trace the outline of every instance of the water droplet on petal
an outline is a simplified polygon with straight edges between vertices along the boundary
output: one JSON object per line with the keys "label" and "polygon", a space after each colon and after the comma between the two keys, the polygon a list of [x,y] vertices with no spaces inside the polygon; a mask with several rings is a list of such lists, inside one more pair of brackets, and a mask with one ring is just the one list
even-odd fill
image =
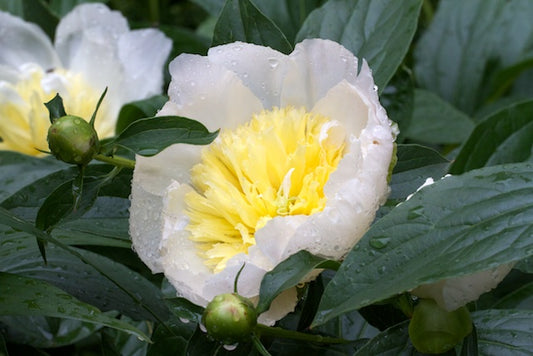
{"label": "water droplet on petal", "polygon": [[374,91],[378,91],[378,86],[376,85],[374,85],[373,88]]}
{"label": "water droplet on petal", "polygon": [[268,62],[272,70],[276,69],[279,64],[279,61],[275,58],[270,58],[269,57]]}

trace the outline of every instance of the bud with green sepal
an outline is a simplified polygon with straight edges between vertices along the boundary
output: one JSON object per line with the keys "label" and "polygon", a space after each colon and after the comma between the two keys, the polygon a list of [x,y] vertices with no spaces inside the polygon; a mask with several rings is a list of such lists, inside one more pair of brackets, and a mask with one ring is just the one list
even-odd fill
{"label": "bud with green sepal", "polygon": [[408,329],[410,338],[413,345],[419,352],[430,354],[438,354],[446,352],[454,347],[472,332],[472,321],[468,309],[463,306],[453,311],[449,312],[439,307],[435,301],[431,299],[420,299],[414,310]]}
{"label": "bud with green sepal", "polygon": [[107,87],[99,100],[89,123],[81,117],[66,114],[61,97],[57,95],[52,100],[45,104],[50,112],[50,120],[52,124],[49,129],[47,139],[51,153],[58,159],[71,164],[75,164],[81,166],[85,166],[100,152],[100,143],[94,124],[98,109],[107,91]]}
{"label": "bud with green sepal", "polygon": [[204,311],[202,318],[202,322],[209,336],[218,341],[225,344],[233,344],[250,340],[253,332],[257,324],[257,313],[253,304],[250,300],[235,293],[227,293],[216,296],[207,306]]}

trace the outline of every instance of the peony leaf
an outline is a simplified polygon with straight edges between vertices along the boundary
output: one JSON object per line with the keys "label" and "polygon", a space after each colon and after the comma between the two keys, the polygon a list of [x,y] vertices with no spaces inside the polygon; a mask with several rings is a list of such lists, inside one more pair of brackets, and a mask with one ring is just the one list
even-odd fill
{"label": "peony leaf", "polygon": [[303,250],[291,256],[279,264],[271,271],[265,274],[261,283],[259,301],[257,307],[257,313],[260,314],[268,310],[272,302],[281,292],[297,285],[304,277],[315,269],[320,269],[324,268],[331,269],[337,269],[339,266],[339,262],[325,259],[315,256],[304,250]]}
{"label": "peony leaf", "polygon": [[423,142],[434,144],[454,144],[461,143],[467,139],[474,127],[474,123],[468,116],[456,109],[436,95],[428,91],[417,89],[414,93],[414,110],[411,122],[404,134],[408,138]]}
{"label": "peony leaf", "polygon": [[488,117],[477,125],[468,139],[464,144],[451,167],[450,172],[454,174],[459,174],[467,171],[485,166],[489,166],[506,163],[529,161],[533,160],[533,100],[512,104]]}
{"label": "peony leaf", "polygon": [[[511,1],[489,0],[477,0],[467,1],[455,0],[453,1],[441,1],[431,24],[418,43],[415,52],[415,75],[421,87],[432,91],[469,115],[473,114],[487,99],[491,93],[490,78],[504,68],[512,67],[530,57],[530,39],[533,34],[533,23],[530,18],[533,11],[533,2],[527,0]],[[528,90],[531,95],[531,84]]]}
{"label": "peony leaf", "polygon": [[129,125],[135,121],[143,118],[152,117],[156,115],[157,111],[161,109],[164,104],[168,101],[167,97],[162,95],[158,95],[146,99],[133,102],[127,104],[122,107],[120,111],[116,126],[116,132],[119,133],[125,130]]}
{"label": "peony leaf", "polygon": [[531,336],[533,333],[533,311],[529,310],[483,310],[472,313],[472,319],[477,328],[479,355],[531,355],[533,348],[533,339]]}
{"label": "peony leaf", "polygon": [[237,41],[247,42],[270,47],[279,51],[287,54],[291,52],[293,48],[285,36],[272,20],[267,17],[249,0],[227,0],[220,15],[214,31],[212,47]]}
{"label": "peony leaf", "polygon": [[397,200],[403,200],[409,195],[415,192],[417,188],[421,186],[429,176],[434,179],[438,179],[445,175],[448,169],[450,162],[439,154],[438,152],[430,148],[418,145],[411,144],[397,145],[397,154],[398,162],[394,168],[391,183],[391,193],[388,199]]}
{"label": "peony leaf", "polygon": [[4,293],[0,297],[0,315],[35,315],[56,317],[83,321],[103,325],[123,331],[127,333],[135,335],[145,341],[150,341],[149,337],[143,332],[129,324],[119,320],[110,317],[99,311],[96,307],[82,302],[60,289],[46,282],[10,273],[0,272],[0,283],[3,287]]}
{"label": "peony leaf", "polygon": [[162,116],[137,120],[130,125],[113,140],[105,145],[111,147],[115,145],[123,147],[138,154],[145,156],[152,156],[160,152],[167,147],[176,143],[183,143],[201,145],[210,144],[216,137],[218,132],[210,132],[199,122],[186,118],[174,116]]}
{"label": "peony leaf", "polygon": [[422,189],[410,199],[394,208],[390,213],[376,222],[348,255],[336,275],[326,288],[314,322],[316,326],[343,313],[363,307],[414,288],[420,285],[435,282],[446,278],[460,276],[488,269],[533,255],[533,241],[530,237],[533,230],[533,163],[521,163],[485,168],[469,172],[461,176],[448,177]]}
{"label": "peony leaf", "polygon": [[529,282],[514,290],[500,299],[495,303],[492,306],[493,309],[518,309],[533,310],[533,282]]}
{"label": "peony leaf", "polygon": [[[71,247],[66,251],[49,242],[47,250],[47,265],[43,264],[37,247],[32,236],[0,227],[0,237],[2,244],[0,248],[0,270],[35,279],[45,281],[65,291],[84,302],[89,303],[105,311],[116,310],[133,318],[147,320],[165,319],[169,309],[165,307],[160,290],[135,272],[131,271],[123,265],[95,253]],[[109,276],[106,277],[92,266],[97,266]],[[146,308],[157,315],[150,314]],[[130,292],[135,294],[133,298]],[[83,261],[77,255],[82,257]]]}
{"label": "peony leaf", "polygon": [[393,0],[378,1],[362,0],[331,0],[321,7],[315,10],[307,17],[296,38],[296,43],[308,38],[324,38],[334,40],[353,52],[358,58],[367,60],[373,72],[375,83],[382,91],[398,68],[409,48],[416,29],[422,1],[416,0],[397,1]]}

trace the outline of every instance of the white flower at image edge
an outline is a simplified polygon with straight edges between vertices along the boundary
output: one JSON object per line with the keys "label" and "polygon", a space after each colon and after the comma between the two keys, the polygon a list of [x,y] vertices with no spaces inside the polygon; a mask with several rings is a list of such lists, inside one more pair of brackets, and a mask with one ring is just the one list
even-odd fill
{"label": "white flower at image edge", "polygon": [[43,155],[37,149],[48,151],[46,139],[48,128],[50,124],[48,111],[43,104],[59,93],[63,99],[67,114],[79,116],[87,120],[91,117],[97,102],[104,89],[108,86],[108,92],[98,114],[95,127],[101,139],[114,135],[116,120],[121,106],[128,102],[142,99],[161,93],[163,81],[163,67],[171,48],[172,42],[156,29],[130,30],[127,21],[119,12],[110,10],[103,4],[84,4],[76,7],[61,20],[56,29],[54,45],[38,26],[4,12],[0,13],[0,149],[16,151],[31,155]]}
{"label": "white flower at image edge", "polygon": [[[514,263],[499,265],[497,267],[458,277],[444,279],[436,282],[419,286],[411,291],[412,294],[421,298],[432,298],[442,308],[448,311],[453,311],[465,305],[470,302],[477,300],[481,295],[489,291],[497,286],[513,268]],[[434,183],[433,178],[428,178],[417,190],[417,192],[425,187]],[[447,175],[441,179],[445,179],[451,175]],[[407,197],[407,200],[411,198],[413,194]]]}
{"label": "white flower at image edge", "polygon": [[[245,264],[238,283],[238,293],[256,301],[263,276],[286,258],[301,250],[332,259],[342,259],[365,233],[388,194],[387,178],[395,137],[394,127],[379,102],[370,69],[364,60],[357,74],[358,60],[348,50],[333,41],[314,39],[300,42],[289,56],[267,47],[242,43],[235,43],[211,48],[206,56],[182,54],[169,65],[172,79],[169,89],[170,100],[157,115],[179,115],[200,121],[211,131],[221,128],[218,138],[208,146],[176,144],[153,157],[137,157],[132,188],[130,231],[135,250],[154,273],[163,272],[181,296],[203,307],[216,295],[233,291],[233,283],[238,270]],[[297,300],[295,288],[281,294],[258,321],[271,325],[294,309]]]}

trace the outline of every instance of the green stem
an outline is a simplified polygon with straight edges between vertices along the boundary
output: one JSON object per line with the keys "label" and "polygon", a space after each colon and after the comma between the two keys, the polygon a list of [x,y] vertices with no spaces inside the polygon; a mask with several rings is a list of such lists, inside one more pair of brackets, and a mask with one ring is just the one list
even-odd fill
{"label": "green stem", "polygon": [[257,324],[256,328],[256,332],[261,336],[265,335],[268,336],[297,340],[328,344],[337,344],[348,343],[351,341],[340,338],[326,337],[327,336],[308,334],[290,330],[283,329],[278,327],[271,327],[260,324]]}
{"label": "green stem", "polygon": [[135,165],[135,161],[118,156],[106,156],[101,154],[97,154],[99,155],[94,156],[94,159],[117,166],[118,167],[125,168],[134,169]]}

